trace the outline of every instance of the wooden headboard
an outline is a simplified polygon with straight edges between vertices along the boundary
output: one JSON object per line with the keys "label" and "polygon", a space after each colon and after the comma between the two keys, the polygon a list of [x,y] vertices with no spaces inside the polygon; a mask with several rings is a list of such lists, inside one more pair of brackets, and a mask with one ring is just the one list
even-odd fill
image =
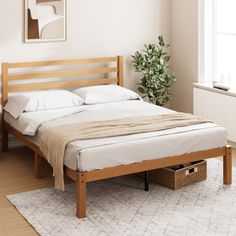
{"label": "wooden headboard", "polygon": [[[92,58],[69,60],[62,60],[48,61],[32,62],[10,63],[2,63],[2,107],[7,103],[8,99],[8,94],[11,93],[24,91],[41,90],[75,87],[108,84],[116,83],[117,84],[123,86],[123,56],[116,56],[114,57]],[[35,83],[23,84],[15,84],[13,85],[9,84],[9,81],[14,81],[28,80],[37,79],[42,79],[45,81]],[[45,68],[46,67],[50,69],[46,71],[28,72],[16,72],[12,73],[13,68],[16,70],[21,69],[34,70],[40,68],[40,67]],[[87,76],[92,75],[107,75],[103,78],[90,79],[88,78],[80,78],[85,75]],[[72,69],[68,67],[77,65],[86,65],[90,67],[88,68]],[[58,81],[49,81],[53,78],[62,78]],[[110,78],[111,77],[107,76],[112,73],[117,75]],[[75,78],[79,80],[71,80],[72,77],[77,77]]]}

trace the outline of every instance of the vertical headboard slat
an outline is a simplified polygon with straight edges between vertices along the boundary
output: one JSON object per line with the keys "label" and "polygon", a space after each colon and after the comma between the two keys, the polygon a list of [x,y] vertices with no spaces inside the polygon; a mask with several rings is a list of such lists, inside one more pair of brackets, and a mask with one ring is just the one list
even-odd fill
{"label": "vertical headboard slat", "polygon": [[7,103],[8,99],[8,70],[9,64],[7,63],[3,63],[2,66],[2,108],[3,110],[3,106]]}
{"label": "vertical headboard slat", "polygon": [[123,56],[118,56],[117,64],[118,70],[117,75],[118,81],[118,85],[123,86],[124,86],[124,77],[123,79],[124,73],[123,64],[124,64],[123,60]]}

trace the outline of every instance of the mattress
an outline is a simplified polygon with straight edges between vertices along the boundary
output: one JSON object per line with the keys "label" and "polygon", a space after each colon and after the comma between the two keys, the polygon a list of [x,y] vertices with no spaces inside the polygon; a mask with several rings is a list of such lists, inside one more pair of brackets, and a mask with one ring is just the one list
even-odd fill
{"label": "mattress", "polygon": [[[78,140],[68,143],[65,153],[64,164],[73,170],[88,171],[123,165],[170,156],[177,155],[226,146],[227,140],[227,136],[226,129],[215,124],[211,123],[206,123],[184,127],[180,127],[161,131],[105,138],[86,140]],[[123,101],[125,102],[92,105],[82,106],[78,108],[73,108],[39,112],[33,112],[23,113],[18,120],[14,119],[10,114],[6,113],[4,117],[5,121],[18,130],[26,135],[27,138],[39,146],[39,133],[49,126],[60,124],[60,122],[73,122],[74,119],[88,122],[91,121],[142,115],[151,115],[173,113],[174,111],[161,107],[156,106],[142,101]]]}

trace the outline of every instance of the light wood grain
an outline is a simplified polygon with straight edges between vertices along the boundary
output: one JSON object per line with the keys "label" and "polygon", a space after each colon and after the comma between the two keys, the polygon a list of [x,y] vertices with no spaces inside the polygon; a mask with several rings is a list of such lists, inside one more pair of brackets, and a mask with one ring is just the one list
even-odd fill
{"label": "light wood grain", "polygon": [[2,66],[2,102],[3,100],[2,105],[4,106],[6,104],[8,97],[8,72],[9,64],[7,63],[3,63]]}
{"label": "light wood grain", "polygon": [[[5,105],[8,100],[8,95],[9,93],[34,90],[57,89],[62,88],[86,86],[114,83],[122,85],[123,83],[123,56],[116,56],[114,57],[88,58],[77,59],[44,61],[11,63],[2,63],[2,104]],[[45,82],[26,84],[20,84],[10,85],[9,80],[16,81],[14,80],[39,79],[44,79]],[[50,71],[44,71],[24,73],[17,72],[11,71],[14,69],[27,69],[33,70],[39,67],[49,67]],[[81,79],[81,76],[90,75],[99,75],[103,74],[107,77],[99,79]],[[74,65],[90,65],[89,69],[80,69],[75,70],[70,68],[64,69],[64,67],[70,66]],[[108,74],[116,73],[118,77],[116,78],[110,78]],[[67,77],[74,77],[78,77],[77,80],[70,81]],[[52,78],[62,78],[58,81],[51,82]],[[110,65],[112,62],[116,62],[115,68]],[[106,64],[104,67],[104,63]]]}
{"label": "light wood grain", "polygon": [[120,86],[124,86],[124,81],[123,74],[124,76],[124,71],[123,64],[124,66],[123,57],[121,56],[118,57],[117,66],[119,69],[117,72],[118,83]]}
{"label": "light wood grain", "polygon": [[17,74],[13,74],[9,75],[9,80],[18,80],[33,79],[44,78],[48,79],[49,78],[68,77],[85,75],[94,74],[100,74],[113,73],[118,71],[118,69],[116,68],[97,68],[95,69],[86,69],[76,70],[58,71],[40,72],[31,73]]}
{"label": "light wood grain", "polygon": [[115,62],[118,60],[117,57],[104,57],[102,58],[85,58],[79,59],[61,60],[42,61],[28,62],[23,62],[13,63],[9,63],[9,68],[24,68],[41,67],[45,67],[65,65],[74,65],[87,64],[100,63],[111,62]]}
{"label": "light wood grain", "polygon": [[62,82],[57,82],[43,83],[39,83],[20,85],[12,85],[8,87],[9,92],[19,92],[24,91],[41,90],[56,89],[60,89],[74,87],[90,86],[94,85],[103,84],[110,84],[117,83],[118,79],[116,78],[103,78],[99,79],[90,79],[74,81]]}
{"label": "light wood grain", "polygon": [[[165,167],[177,165],[205,159],[221,156],[223,157],[227,152],[229,147],[222,147],[224,148],[219,148],[208,150],[190,153],[185,154],[177,156],[173,156],[150,160],[132,164],[119,166],[110,168],[106,168],[101,170],[97,170],[86,172],[85,173],[85,178],[87,182],[91,182],[93,181],[115,177],[147,171]],[[231,168],[230,167],[230,163],[228,163],[228,168],[226,171]],[[229,178],[230,180],[230,175]]]}

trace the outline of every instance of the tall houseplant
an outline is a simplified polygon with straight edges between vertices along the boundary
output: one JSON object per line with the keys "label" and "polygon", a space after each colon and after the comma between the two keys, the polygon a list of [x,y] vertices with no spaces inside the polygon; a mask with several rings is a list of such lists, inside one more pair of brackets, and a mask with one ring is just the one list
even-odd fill
{"label": "tall houseplant", "polygon": [[144,45],[146,49],[141,52],[137,51],[132,57],[133,66],[137,72],[141,72],[142,74],[141,82],[139,84],[139,91],[145,96],[143,97],[148,97],[150,102],[157,105],[163,106],[170,101],[170,95],[169,90],[171,86],[176,79],[175,75],[171,74],[167,71],[169,67],[170,56],[167,51],[169,45],[164,42],[163,36],[159,36],[158,39],[159,40],[158,44],[152,44]]}

